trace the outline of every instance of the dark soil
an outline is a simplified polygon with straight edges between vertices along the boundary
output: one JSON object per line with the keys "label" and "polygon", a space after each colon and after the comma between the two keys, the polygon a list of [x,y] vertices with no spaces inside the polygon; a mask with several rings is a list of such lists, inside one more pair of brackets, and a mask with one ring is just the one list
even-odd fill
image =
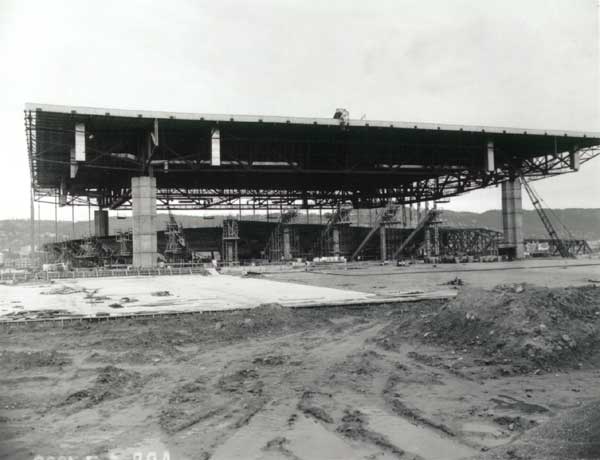
{"label": "dark soil", "polygon": [[430,344],[440,345],[485,359],[479,363],[486,365],[509,363],[523,373],[538,369],[552,369],[580,367],[597,367],[600,363],[600,288],[592,286],[553,289],[526,285],[500,286],[491,291],[472,289],[462,291],[456,298],[437,310],[422,311],[420,315],[410,315],[402,317],[392,317],[392,322],[376,340],[383,348],[393,349],[408,337]]}

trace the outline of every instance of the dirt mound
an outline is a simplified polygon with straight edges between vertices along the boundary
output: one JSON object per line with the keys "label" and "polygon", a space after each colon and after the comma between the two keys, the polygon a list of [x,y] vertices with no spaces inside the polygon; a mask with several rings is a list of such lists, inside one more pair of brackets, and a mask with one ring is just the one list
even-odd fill
{"label": "dirt mound", "polygon": [[142,384],[142,380],[140,374],[134,371],[129,371],[113,366],[101,368],[93,386],[90,388],[78,391],[68,396],[64,401],[64,405],[82,403],[84,407],[90,407],[104,401],[118,398],[128,394],[140,387]]}
{"label": "dirt mound", "polygon": [[600,459],[600,399],[579,408],[572,409],[552,418],[547,422],[529,431],[508,445],[496,448],[479,457],[483,460],[510,459],[543,459],[547,460],[588,459]]}
{"label": "dirt mound", "polygon": [[600,346],[600,289],[592,286],[565,288],[546,288],[527,285],[499,286],[491,291],[479,290],[463,290],[459,295],[436,312],[420,316],[411,324],[414,335],[424,341],[447,345],[466,351],[482,354],[488,358],[487,364],[509,362],[520,365],[524,369],[582,366],[586,363],[594,365],[600,364],[598,353]]}

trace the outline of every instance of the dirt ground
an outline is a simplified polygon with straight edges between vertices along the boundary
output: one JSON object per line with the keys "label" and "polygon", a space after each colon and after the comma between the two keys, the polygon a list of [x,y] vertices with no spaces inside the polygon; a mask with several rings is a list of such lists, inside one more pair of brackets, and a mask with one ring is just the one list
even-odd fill
{"label": "dirt ground", "polygon": [[459,287],[457,299],[373,306],[291,309],[272,304],[246,311],[207,313],[169,319],[117,321],[54,326],[10,326],[0,330],[0,456],[14,460],[66,456],[129,459],[429,459],[600,459],[600,287],[546,288],[525,284],[506,284],[487,290],[467,284]]}

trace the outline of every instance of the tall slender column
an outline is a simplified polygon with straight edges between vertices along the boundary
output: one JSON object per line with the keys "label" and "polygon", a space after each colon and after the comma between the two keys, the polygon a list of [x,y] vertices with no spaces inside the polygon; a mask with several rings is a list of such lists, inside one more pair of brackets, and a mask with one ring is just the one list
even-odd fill
{"label": "tall slender column", "polygon": [[380,248],[381,262],[385,262],[387,257],[386,238],[386,229],[385,225],[381,225],[380,230]]}
{"label": "tall slender column", "polygon": [[144,176],[142,177],[133,177],[131,181],[132,199],[133,229],[132,241],[133,245],[133,265],[137,267],[155,267],[157,263],[157,245],[156,222],[156,178]]}
{"label": "tall slender column", "polygon": [[290,233],[290,229],[287,225],[283,229],[283,256],[285,260],[289,260],[292,258],[291,247]]}
{"label": "tall slender column", "polygon": [[[30,242],[31,246],[30,255],[33,259],[35,252],[36,239],[35,238],[35,218],[34,195],[33,185],[30,191]],[[40,218],[38,214],[38,219]]]}
{"label": "tall slender column", "polygon": [[521,180],[518,176],[512,180],[507,182],[503,182],[501,191],[502,197],[502,216],[504,236],[505,242],[514,247],[514,257],[521,260],[524,256],[523,233],[522,197]]}
{"label": "tall slender column", "polygon": [[333,255],[337,257],[338,256],[340,256],[340,231],[338,227],[336,226],[335,225],[332,231],[333,249]]}

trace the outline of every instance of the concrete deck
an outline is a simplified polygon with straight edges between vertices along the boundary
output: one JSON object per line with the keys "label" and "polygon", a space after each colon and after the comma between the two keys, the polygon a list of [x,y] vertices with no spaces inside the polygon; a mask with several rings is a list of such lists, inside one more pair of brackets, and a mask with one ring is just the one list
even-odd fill
{"label": "concrete deck", "polygon": [[[304,307],[373,304],[408,301],[426,298],[447,298],[455,295],[456,291],[449,289],[436,289],[429,292],[415,291],[397,292],[392,295],[381,295],[351,290],[320,287],[256,278],[245,278],[226,275],[202,276],[196,274],[164,277],[135,277],[64,280],[33,285],[0,286],[0,321],[10,321],[46,318],[49,310],[61,310],[52,318],[93,317],[108,315],[114,317],[148,313],[159,314],[178,312],[204,312],[254,308],[265,303],[277,303],[287,307]],[[161,291],[168,291],[169,295],[160,296],[154,294]],[[123,308],[112,308],[113,304],[119,304]]]}

